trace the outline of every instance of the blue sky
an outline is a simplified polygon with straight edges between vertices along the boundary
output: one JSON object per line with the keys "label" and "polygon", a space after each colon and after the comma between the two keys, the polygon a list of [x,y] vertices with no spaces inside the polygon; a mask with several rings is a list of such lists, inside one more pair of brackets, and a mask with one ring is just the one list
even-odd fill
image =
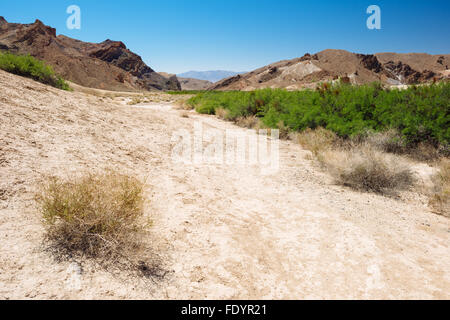
{"label": "blue sky", "polygon": [[[37,18],[57,29],[57,33],[90,42],[100,42],[106,39],[121,40],[133,51],[141,55],[145,62],[158,71],[179,73],[190,70],[216,70],[249,71],[276,61],[302,56],[305,52],[314,53],[328,48],[341,49],[362,53],[391,52],[425,52],[433,54],[450,53],[450,0],[392,0],[388,1],[372,0],[324,0],[320,1],[276,0],[140,0],[117,1],[95,0],[54,0],[50,1],[13,0],[0,0],[0,14],[10,22],[31,23]],[[66,26],[66,8],[71,4],[79,5],[82,13],[82,30],[68,30]],[[366,26],[366,8],[374,3],[381,8],[381,30],[368,30]]]}

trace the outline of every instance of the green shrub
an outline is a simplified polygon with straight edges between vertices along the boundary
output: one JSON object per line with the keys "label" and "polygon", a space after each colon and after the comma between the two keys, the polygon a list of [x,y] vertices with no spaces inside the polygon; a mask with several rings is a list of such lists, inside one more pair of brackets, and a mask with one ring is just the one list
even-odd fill
{"label": "green shrub", "polygon": [[219,108],[228,110],[228,119],[232,121],[242,117],[255,116],[261,119],[265,126],[276,129],[281,124],[293,131],[302,131],[308,128],[314,129],[320,127],[333,131],[340,137],[349,138],[364,134],[369,131],[376,132],[382,132],[392,129],[399,132],[399,136],[393,140],[386,141],[385,148],[392,148],[417,146],[424,141],[434,146],[442,145],[446,150],[450,144],[450,82],[437,84],[411,87],[406,90],[393,90],[383,89],[381,85],[376,84],[357,86],[342,84],[322,86],[319,90],[288,91],[281,89],[266,89],[249,92],[232,91],[226,92],[209,91],[200,93],[190,99],[188,103],[201,113],[212,114]]}
{"label": "green shrub", "polygon": [[17,55],[10,53],[0,53],[0,68],[8,72],[21,76],[27,77],[45,84],[50,85],[63,90],[70,90],[69,85],[60,77],[56,75],[51,66],[47,65],[43,62],[29,55]]}
{"label": "green shrub", "polygon": [[217,108],[214,103],[215,102],[208,101],[203,104],[197,107],[196,106],[196,111],[203,114],[208,114],[212,115],[215,114],[215,109]]}

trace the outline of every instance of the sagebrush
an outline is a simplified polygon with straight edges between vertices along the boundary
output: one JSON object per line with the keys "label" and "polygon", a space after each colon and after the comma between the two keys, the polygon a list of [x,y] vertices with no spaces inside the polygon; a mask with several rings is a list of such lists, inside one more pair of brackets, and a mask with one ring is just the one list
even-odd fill
{"label": "sagebrush", "polygon": [[415,184],[415,176],[407,164],[397,157],[375,150],[371,146],[367,145],[353,148],[349,150],[328,150],[321,153],[319,158],[335,179],[337,183],[350,187],[354,189],[382,194],[394,194],[402,190],[406,190]]}

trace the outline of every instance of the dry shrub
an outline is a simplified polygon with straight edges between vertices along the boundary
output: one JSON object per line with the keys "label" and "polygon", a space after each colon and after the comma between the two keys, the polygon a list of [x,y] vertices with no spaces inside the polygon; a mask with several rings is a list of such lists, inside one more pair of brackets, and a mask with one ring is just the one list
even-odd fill
{"label": "dry shrub", "polygon": [[77,256],[95,258],[101,263],[130,262],[136,265],[142,259],[145,248],[143,238],[149,223],[144,217],[144,206],[143,183],[132,177],[114,172],[107,172],[99,174],[86,174],[80,177],[68,179],[51,178],[42,186],[36,197],[45,225],[47,238],[55,252],[63,256]]}
{"label": "dry shrub", "polygon": [[280,121],[277,125],[277,127],[279,131],[279,138],[282,139],[286,140],[289,139],[290,135],[290,129],[285,125],[283,121]]}
{"label": "dry shrub", "polygon": [[389,153],[401,154],[405,153],[406,149],[406,144],[404,140],[396,129],[392,129],[382,132],[374,132],[368,133],[367,137],[364,141],[369,144],[373,147],[381,151]]}
{"label": "dry shrub", "polygon": [[348,150],[329,150],[322,153],[320,159],[334,177],[338,183],[352,188],[358,190],[368,191],[383,194],[395,194],[397,191],[406,189],[413,185],[415,180],[413,173],[399,158],[392,155],[385,154],[366,145]]}
{"label": "dry shrub", "polygon": [[193,106],[187,103],[187,99],[184,99],[183,98],[173,101],[173,103],[176,107],[176,109],[183,110],[193,110],[194,108]]}
{"label": "dry shrub", "polygon": [[189,113],[185,111],[184,111],[182,112],[181,112],[180,116],[183,118],[189,118]]}
{"label": "dry shrub", "polygon": [[396,129],[390,129],[383,132],[369,132],[361,141],[357,141],[357,143],[367,143],[378,150],[389,153],[405,155],[415,160],[422,161],[433,161],[439,159],[444,152],[443,148],[438,148],[429,142],[421,142],[416,145],[408,145],[404,138]]}
{"label": "dry shrub", "polygon": [[435,146],[430,143],[426,142],[421,142],[416,146],[412,148],[409,148],[407,152],[410,157],[416,160],[421,161],[431,162],[436,160],[440,158],[441,157],[441,153],[440,149],[435,147]]}
{"label": "dry shrub", "polygon": [[435,212],[443,215],[450,218],[450,159],[443,159],[440,163],[438,172],[433,178],[434,188],[432,196],[430,200],[430,205],[434,208]]}
{"label": "dry shrub", "polygon": [[133,97],[131,101],[128,102],[128,105],[136,105],[141,103],[145,101],[144,98],[145,97]]}
{"label": "dry shrub", "polygon": [[321,152],[325,150],[332,149],[336,144],[338,139],[335,133],[329,130],[323,128],[309,129],[309,128],[301,132],[296,133],[292,133],[290,136],[292,140],[298,143],[303,147],[311,151],[315,156],[319,156]]}
{"label": "dry shrub", "polygon": [[215,115],[219,118],[223,120],[229,120],[229,110],[222,108],[219,108],[215,109]]}
{"label": "dry shrub", "polygon": [[236,124],[239,126],[251,129],[256,129],[256,130],[263,127],[259,118],[253,115],[252,116],[240,117],[236,119]]}

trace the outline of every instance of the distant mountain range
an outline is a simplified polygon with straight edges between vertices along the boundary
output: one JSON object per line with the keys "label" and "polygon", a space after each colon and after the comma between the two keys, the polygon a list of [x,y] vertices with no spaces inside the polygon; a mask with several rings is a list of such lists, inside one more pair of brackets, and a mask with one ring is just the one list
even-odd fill
{"label": "distant mountain range", "polygon": [[177,74],[178,77],[185,78],[189,78],[208,81],[213,82],[213,83],[236,75],[246,73],[244,72],[238,72],[219,70],[214,70],[212,71],[191,71],[179,74]]}

